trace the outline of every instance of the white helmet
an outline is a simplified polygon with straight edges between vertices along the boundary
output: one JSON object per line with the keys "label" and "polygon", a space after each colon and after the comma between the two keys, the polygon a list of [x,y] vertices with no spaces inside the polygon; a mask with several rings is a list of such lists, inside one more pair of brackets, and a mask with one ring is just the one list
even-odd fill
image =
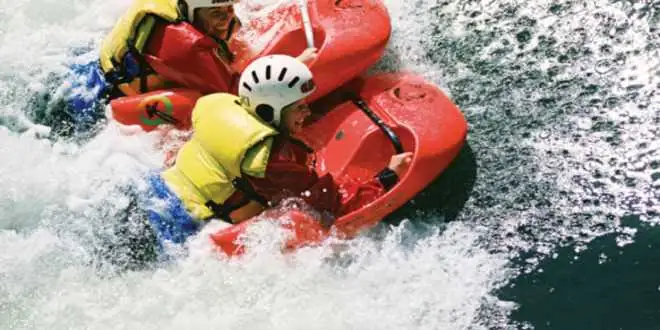
{"label": "white helmet", "polygon": [[313,93],[316,88],[313,81],[313,74],[307,66],[296,58],[286,55],[269,55],[256,60],[246,67],[240,77],[238,93],[242,100],[244,106],[267,122],[275,127],[279,127],[283,108],[303,99]]}
{"label": "white helmet", "polygon": [[231,6],[238,3],[240,0],[183,0],[187,7],[187,17],[189,22],[192,23],[194,22],[194,14],[196,9],[214,7],[226,7]]}

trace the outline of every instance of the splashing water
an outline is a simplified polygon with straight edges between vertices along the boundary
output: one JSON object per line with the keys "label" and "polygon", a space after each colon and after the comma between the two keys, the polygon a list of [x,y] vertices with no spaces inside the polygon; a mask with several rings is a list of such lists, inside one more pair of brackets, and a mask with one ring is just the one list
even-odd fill
{"label": "splashing water", "polygon": [[[190,243],[190,253],[161,268],[119,273],[101,266],[95,251],[109,220],[126,207],[126,197],[116,188],[162,165],[162,153],[155,149],[156,134],[124,135],[110,122],[88,143],[40,139],[49,134],[48,127],[34,125],[30,112],[42,106],[33,95],[58,95],[62,86],[51,82],[64,75],[69,64],[90,55],[130,2],[21,0],[0,2],[0,174],[0,327],[9,329],[146,328],[173,329],[211,327],[297,329],[312,327],[322,329],[485,329],[515,327],[509,317],[516,304],[497,298],[495,292],[522,271],[531,271],[543,257],[552,256],[557,245],[582,242],[613,232],[632,241],[634,232],[619,224],[619,216],[633,214],[650,223],[658,220],[658,141],[660,70],[657,29],[660,9],[656,5],[598,0],[581,3],[566,1],[515,2],[509,1],[387,1],[394,31],[385,57],[373,71],[413,70],[441,86],[464,111],[470,125],[469,145],[477,162],[477,178],[457,221],[444,224],[433,210],[407,205],[415,211],[409,220],[391,227],[385,225],[369,235],[348,243],[339,253],[331,245],[284,256],[271,252],[276,243],[267,224],[255,228],[254,252],[239,260],[226,260],[211,253],[202,234]],[[519,270],[511,261],[530,252],[533,256]],[[442,204],[439,196],[421,195],[431,205]]]}
{"label": "splashing water", "polygon": [[[489,294],[504,279],[506,259],[489,253],[479,247],[478,235],[467,225],[455,225],[445,231],[431,230],[408,248],[402,237],[412,235],[404,225],[385,232],[385,239],[365,237],[350,243],[339,256],[330,247],[304,250],[287,257],[271,252],[275,242],[256,242],[256,252],[240,260],[222,260],[212,253],[202,235],[190,246],[190,254],[158,269],[122,272],[119,276],[110,268],[99,267],[98,257],[94,252],[99,243],[96,232],[107,230],[107,222],[126,206],[127,199],[115,188],[162,164],[162,154],[154,149],[158,136],[147,134],[126,137],[111,123],[90,141],[82,145],[69,141],[40,139],[49,133],[48,128],[34,125],[26,114],[34,106],[32,94],[56,94],[60,87],[47,84],[53,76],[64,75],[67,64],[80,59],[70,50],[94,48],[129,3],[111,4],[95,1],[78,1],[67,4],[42,0],[20,2],[12,7],[4,6],[0,17],[15,17],[1,22],[3,48],[0,57],[6,65],[0,70],[0,115],[2,119],[0,181],[4,189],[0,199],[4,211],[0,216],[0,243],[4,252],[0,260],[0,324],[4,328],[188,328],[205,326],[220,327],[295,329],[315,324],[319,328],[412,328],[465,327],[475,323],[482,304],[497,300]],[[273,228],[255,228],[263,236],[269,236]]]}

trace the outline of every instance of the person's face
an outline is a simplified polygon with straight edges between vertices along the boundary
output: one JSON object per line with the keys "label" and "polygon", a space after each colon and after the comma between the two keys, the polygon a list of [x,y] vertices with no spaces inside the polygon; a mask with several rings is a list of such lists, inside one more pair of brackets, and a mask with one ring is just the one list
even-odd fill
{"label": "person's face", "polygon": [[233,6],[226,6],[224,7],[219,7],[201,8],[196,10],[195,25],[205,33],[216,38],[226,40],[229,28],[232,21],[236,16],[235,15]]}
{"label": "person's face", "polygon": [[311,114],[310,107],[303,101],[300,101],[288,106],[284,109],[282,114],[281,125],[289,134],[294,135],[302,131],[303,126],[305,121]]}

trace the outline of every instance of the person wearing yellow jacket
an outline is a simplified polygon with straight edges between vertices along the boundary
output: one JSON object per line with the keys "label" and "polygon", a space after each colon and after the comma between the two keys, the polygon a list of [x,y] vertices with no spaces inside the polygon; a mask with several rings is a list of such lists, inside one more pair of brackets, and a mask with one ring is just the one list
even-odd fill
{"label": "person wearing yellow jacket", "polygon": [[[303,100],[315,90],[311,71],[300,61],[287,55],[272,55],[257,59],[245,69],[240,80],[239,96],[223,93],[210,94],[199,99],[192,113],[193,136],[179,151],[174,165],[161,173],[150,177],[148,188],[144,193],[141,204],[159,240],[181,243],[194,234],[210,219],[220,219],[233,224],[256,216],[266,208],[276,205],[282,198],[298,196],[304,191],[311,191],[305,199],[313,208],[339,216],[374,200],[392,187],[410,160],[410,152],[394,155],[387,166],[370,181],[339,188],[330,174],[319,177],[307,161],[310,151],[297,144],[292,137],[302,129],[304,121],[311,113]],[[351,191],[344,195],[339,191]]]}
{"label": "person wearing yellow jacket", "polygon": [[[233,71],[230,65],[234,60],[235,55],[228,46],[229,42],[240,28],[241,24],[233,9],[239,0],[135,0],[101,43],[98,59],[88,63],[71,65],[67,84],[61,84],[68,90],[59,94],[67,95],[64,104],[55,109],[44,112],[53,120],[44,119],[43,124],[63,125],[77,132],[87,133],[104,115],[103,106],[112,99],[124,96],[133,96],[156,90],[180,87],[192,89],[204,94],[219,92],[236,93],[239,73]],[[304,62],[315,56],[316,49],[308,49],[299,56]]]}
{"label": "person wearing yellow jacket", "polygon": [[228,46],[229,41],[240,26],[240,22],[233,11],[237,0],[135,0],[102,43],[100,53],[100,68],[107,82],[121,95],[131,96],[175,85],[188,87],[204,93],[229,91],[235,75],[228,65],[235,58]]}
{"label": "person wearing yellow jacket", "polygon": [[[89,131],[104,116],[103,107],[107,101],[123,96],[130,96],[170,87],[185,87],[205,93],[218,92],[230,92],[237,79],[237,74],[229,67],[235,57],[227,45],[241,24],[234,12],[234,6],[239,0],[135,0],[102,42],[96,59],[89,61],[88,50],[75,50],[67,75],[52,81],[59,90],[53,95],[64,95],[62,99],[54,99],[49,95],[37,95],[34,102],[43,103],[50,108],[35,115],[38,123],[60,127],[73,133]],[[57,127],[53,127],[57,131],[61,130]]]}

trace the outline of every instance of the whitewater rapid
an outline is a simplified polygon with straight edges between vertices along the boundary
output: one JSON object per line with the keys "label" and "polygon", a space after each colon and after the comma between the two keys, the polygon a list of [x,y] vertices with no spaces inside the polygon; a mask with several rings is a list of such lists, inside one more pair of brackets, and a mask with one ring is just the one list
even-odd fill
{"label": "whitewater rapid", "polygon": [[307,249],[288,257],[272,252],[275,242],[260,243],[255,252],[238,261],[219,259],[202,238],[192,243],[189,254],[162,268],[118,273],[102,265],[93,252],[98,242],[94,232],[107,228],[108,216],[126,206],[126,198],[116,191],[116,187],[158,167],[164,156],[154,147],[158,137],[151,135],[125,136],[111,123],[91,140],[82,145],[70,140],[52,141],[43,137],[48,135],[48,128],[33,125],[25,114],[31,95],[39,92],[58,93],[45,83],[51,75],[64,75],[67,64],[80,59],[72,54],[72,49],[94,49],[129,2],[83,1],[27,1],[0,2],[0,61],[0,114],[7,124],[0,127],[0,207],[0,328],[7,329],[190,329],[203,327],[253,329],[331,329],[344,328],[379,329],[467,327],[477,322],[480,305],[498,300],[490,296],[491,289],[504,279],[506,259],[492,255],[478,247],[478,236],[468,225],[456,224],[441,232],[435,228],[424,230],[412,245],[402,242],[409,230],[404,227],[385,232],[384,237],[362,238],[353,242],[341,256],[334,255],[331,248]]}
{"label": "whitewater rapid", "polygon": [[440,2],[427,0],[412,2],[386,0],[393,22],[392,39],[385,55],[374,71],[413,70],[442,87],[462,108],[470,125],[468,141],[474,162],[475,182],[456,220],[445,224],[443,214],[436,209],[444,195],[425,194],[397,226],[384,225],[337,252],[330,246],[302,250],[286,257],[274,252],[277,240],[266,225],[254,229],[254,252],[239,260],[226,260],[213,253],[202,235],[190,242],[189,253],[157,269],[117,272],[94,253],[113,216],[125,208],[128,200],[117,188],[162,165],[163,155],[157,148],[157,134],[127,134],[110,122],[86,143],[63,139],[47,139],[49,128],[34,124],[29,114],[41,106],[34,95],[58,95],[66,86],[48,83],[65,74],[68,64],[89,59],[130,1],[72,0],[0,0],[0,329],[196,329],[201,328],[276,329],[494,329],[521,327],[509,318],[517,303],[499,298],[497,293],[521,272],[534,272],[541,258],[555,257],[556,246],[577,242],[576,250],[598,235],[619,233],[623,245],[634,240],[634,230],[621,224],[618,217],[632,213],[650,224],[658,221],[658,151],[659,57],[657,43],[658,8],[599,0],[578,4],[556,1],[515,2],[507,1]]}

